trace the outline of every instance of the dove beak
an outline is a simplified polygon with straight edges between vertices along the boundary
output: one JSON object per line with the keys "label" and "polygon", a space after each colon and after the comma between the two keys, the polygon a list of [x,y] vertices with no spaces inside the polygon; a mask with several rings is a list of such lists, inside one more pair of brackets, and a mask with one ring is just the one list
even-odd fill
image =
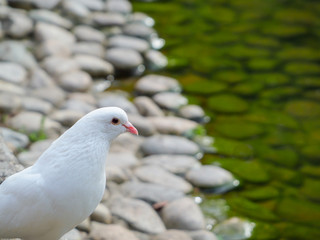
{"label": "dove beak", "polygon": [[138,131],[137,130],[130,122],[126,122],[128,123],[122,124],[126,129],[126,131],[136,135],[138,135]]}

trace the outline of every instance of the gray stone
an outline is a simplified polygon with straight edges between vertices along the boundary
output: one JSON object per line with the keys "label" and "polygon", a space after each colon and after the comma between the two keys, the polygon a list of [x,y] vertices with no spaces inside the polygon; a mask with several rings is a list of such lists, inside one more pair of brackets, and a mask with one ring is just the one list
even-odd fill
{"label": "gray stone", "polygon": [[0,112],[3,113],[16,113],[21,109],[22,101],[20,96],[13,94],[5,92],[0,92]]}
{"label": "gray stone", "polygon": [[109,183],[110,181],[114,182],[118,184],[120,184],[129,180],[129,177],[127,173],[128,171],[116,166],[109,166],[106,168],[106,172],[107,180]]}
{"label": "gray stone", "polygon": [[101,223],[110,224],[112,220],[112,216],[110,210],[104,205],[100,203],[96,208],[92,214],[91,213],[91,217],[90,215],[91,220],[96,221]]}
{"label": "gray stone", "polygon": [[92,80],[91,76],[87,73],[83,71],[73,71],[60,75],[58,82],[59,84],[64,90],[72,92],[84,92],[90,89],[90,88],[92,84]]}
{"label": "gray stone", "polygon": [[166,116],[168,117],[162,116],[164,117],[148,117],[148,118],[153,125],[154,125],[158,132],[162,133],[163,134],[169,134],[182,135],[187,132],[194,129],[198,126],[198,123],[191,120],[186,119],[173,116]]}
{"label": "gray stone", "polygon": [[141,160],[142,164],[147,165],[159,166],[171,172],[172,173],[179,175],[183,175],[188,171],[191,169],[195,168],[199,168],[201,165],[196,158],[186,155],[176,155],[161,154],[157,155],[154,155],[148,156],[142,159]]}
{"label": "gray stone", "polygon": [[200,106],[196,105],[187,105],[182,107],[181,107],[178,112],[179,116],[181,116],[181,117],[197,121],[201,121],[205,116],[205,112],[204,111]]}
{"label": "gray stone", "polygon": [[29,12],[30,17],[36,22],[42,22],[51,24],[68,29],[70,29],[72,26],[73,25],[71,21],[65,18],[64,18],[56,13],[55,12],[43,9],[36,9],[38,10],[33,10]]}
{"label": "gray stone", "polygon": [[102,43],[100,44],[104,43],[105,39],[105,35],[100,31],[96,29],[89,26],[83,25],[79,25],[74,28],[74,33],[76,37],[79,41],[91,42]]}
{"label": "gray stone", "polygon": [[49,40],[53,40],[62,42],[69,46],[72,46],[75,42],[75,38],[73,34],[63,28],[54,25],[41,22],[38,22],[35,27],[35,36],[37,40],[41,42]]}
{"label": "gray stone", "polygon": [[104,56],[104,48],[101,44],[93,42],[78,42],[80,43],[76,43],[72,48],[72,53],[76,55],[81,54],[88,55],[92,55],[99,58],[103,58]]}
{"label": "gray stone", "polygon": [[191,236],[192,240],[219,240],[217,236],[213,233],[209,231],[205,230],[198,230],[196,231],[192,231],[187,233]]}
{"label": "gray stone", "polygon": [[31,91],[31,95],[38,98],[42,99],[49,102],[55,106],[59,106],[64,100],[66,97],[66,95],[64,91],[58,87],[50,86],[52,87],[48,87],[38,88]]}
{"label": "gray stone", "polygon": [[85,220],[78,225],[77,226],[76,228],[81,231],[84,232],[89,233],[91,229],[91,225],[90,218],[86,218]]}
{"label": "gray stone", "polygon": [[15,128],[13,129],[21,130],[27,133],[28,134],[38,132],[42,130],[43,130],[46,135],[47,133],[47,136],[55,136],[61,132],[61,126],[59,123],[48,118],[39,113],[23,111],[14,116],[15,117],[10,118],[8,122],[10,127]]}
{"label": "gray stone", "polygon": [[188,102],[187,98],[183,96],[179,93],[167,92],[162,92],[158,93],[153,96],[153,100],[161,107],[172,111],[176,111],[181,107],[187,104]]}
{"label": "gray stone", "polygon": [[177,80],[173,78],[168,77],[159,75],[150,74],[143,77],[138,80],[135,86],[135,90],[140,93],[143,94],[152,95],[157,93],[162,92],[172,91],[177,92],[181,90],[180,86]]}
{"label": "gray stone", "polygon": [[55,86],[55,83],[53,79],[48,75],[46,71],[45,71],[41,68],[35,68],[31,73],[31,78],[28,84],[29,84],[30,87],[34,89],[36,88],[40,88],[47,87]]}
{"label": "gray stone", "polygon": [[2,136],[6,144],[14,151],[21,149],[22,149],[28,146],[30,142],[28,136],[26,136],[26,135],[12,130],[8,128],[0,127],[0,133],[2,133]]}
{"label": "gray stone", "polygon": [[71,93],[68,95],[68,99],[71,100],[76,100],[84,102],[93,106],[95,106],[97,102],[97,101],[93,95],[89,93],[81,93],[77,92],[75,93]]}
{"label": "gray stone", "polygon": [[81,70],[88,72],[91,76],[96,77],[105,77],[108,75],[113,74],[114,70],[113,66],[110,63],[99,58],[94,56],[86,55],[79,54],[79,55],[74,56],[74,58],[75,62],[79,65]]}
{"label": "gray stone", "polygon": [[131,13],[132,9],[132,6],[130,2],[126,0],[108,0],[105,5],[107,11],[112,12],[117,12],[125,14]]}
{"label": "gray stone", "polygon": [[144,140],[144,138],[140,136],[133,135],[133,134],[128,133],[126,134],[122,134],[115,139],[112,143],[111,146],[111,150],[114,152],[130,152],[137,153],[141,147],[141,145]]}
{"label": "gray stone", "polygon": [[92,239],[99,240],[139,240],[133,233],[122,226],[114,224],[110,224],[106,225],[101,223],[94,222],[93,221],[89,237],[90,236]]}
{"label": "gray stone", "polygon": [[10,11],[7,18],[4,19],[2,23],[3,25],[4,30],[6,34],[13,38],[22,38],[26,36],[32,32],[33,28],[33,23],[32,21],[26,14],[22,12]]}
{"label": "gray stone", "polygon": [[97,108],[93,105],[82,100],[78,99],[70,99],[66,101],[65,101],[61,107],[61,109],[71,110],[83,113],[85,114],[90,112],[96,109]]}
{"label": "gray stone", "polygon": [[79,2],[75,0],[64,0],[62,3],[62,8],[64,13],[72,18],[78,18],[82,19],[88,17],[90,13],[89,9],[86,6]]}
{"label": "gray stone", "polygon": [[149,137],[145,140],[141,146],[142,151],[147,155],[158,154],[171,154],[186,155],[190,155],[194,156],[198,154],[200,150],[199,146],[193,142],[183,137],[170,135],[155,135],[150,137]]}
{"label": "gray stone", "polygon": [[27,72],[24,67],[16,63],[6,62],[0,62],[0,79],[13,83],[18,84],[23,84],[26,80],[27,76]]}
{"label": "gray stone", "polygon": [[106,163],[106,164],[107,169],[109,166],[116,166],[122,168],[129,168],[138,165],[138,160],[134,154],[130,152],[119,152],[115,153],[113,152],[109,152]]}
{"label": "gray stone", "polygon": [[35,152],[41,152],[41,153],[45,151],[54,141],[56,139],[47,139],[43,140],[40,140],[33,143],[32,144],[30,147],[30,151]]}
{"label": "gray stone", "polygon": [[136,114],[129,114],[129,118],[131,123],[135,126],[139,133],[139,135],[146,136],[154,135],[157,132],[156,129],[149,119]]}
{"label": "gray stone", "polygon": [[33,56],[21,42],[8,40],[9,41],[4,41],[0,43],[0,60],[12,62],[17,63],[23,66],[29,70],[34,69],[37,65],[35,58]]}
{"label": "gray stone", "polygon": [[40,156],[43,153],[39,152],[27,151],[29,152],[23,152],[19,153],[17,157],[20,164],[24,166],[24,167],[28,167],[33,165]]}
{"label": "gray stone", "polygon": [[219,236],[224,239],[245,239],[251,236],[254,225],[253,223],[247,220],[238,218],[239,217],[233,217],[231,218],[226,220],[218,224],[213,228],[213,232]]}
{"label": "gray stone", "polygon": [[71,55],[71,50],[69,45],[64,43],[64,42],[53,40],[48,40],[43,42],[42,42],[39,47],[36,48],[36,52],[35,53],[38,59],[42,59],[46,57],[52,56],[63,57],[67,58],[68,57]]}
{"label": "gray stone", "polygon": [[70,127],[74,124],[82,117],[84,116],[84,113],[82,112],[77,111],[73,110],[56,110],[50,115],[51,119],[60,123],[65,126]]}
{"label": "gray stone", "polygon": [[40,8],[51,9],[58,5],[61,0],[48,0],[44,1],[34,0],[8,0],[8,4],[11,6],[16,7],[28,9],[35,7]]}
{"label": "gray stone", "polygon": [[10,83],[0,80],[0,93],[8,93],[18,95],[24,95],[26,93],[25,89],[19,86],[18,86],[15,84]]}
{"label": "gray stone", "polygon": [[96,11],[101,11],[105,10],[104,7],[104,5],[102,1],[100,0],[89,0],[91,1],[83,0],[76,0],[80,3],[86,6],[89,10]]}
{"label": "gray stone", "polygon": [[42,100],[38,98],[30,97],[23,97],[22,100],[22,108],[27,111],[32,111],[41,113],[45,115],[49,114],[52,110],[53,109],[53,105],[50,103],[46,101]]}
{"label": "gray stone", "polygon": [[43,66],[46,71],[51,75],[56,77],[62,74],[73,71],[78,70],[79,70],[79,66],[77,62],[73,59],[66,58],[57,56],[52,56],[45,58],[42,63]]}
{"label": "gray stone", "polygon": [[19,164],[17,160],[8,147],[5,143],[2,136],[1,131],[0,132],[0,184],[8,177],[19,171],[23,170],[24,167],[20,164]]}
{"label": "gray stone", "polygon": [[149,205],[143,201],[137,199],[125,198],[113,198],[109,203],[109,207],[113,215],[114,215],[126,221],[130,226],[132,228],[146,233],[155,234],[165,231],[165,228],[160,218],[156,212],[152,209],[150,205]]}
{"label": "gray stone", "polygon": [[149,40],[151,36],[151,35],[155,33],[155,30],[143,24],[139,23],[128,23],[130,24],[126,24],[123,28],[123,31],[126,35],[138,37]]}
{"label": "gray stone", "polygon": [[165,55],[158,51],[153,49],[149,49],[144,55],[145,58],[147,62],[147,67],[152,70],[159,70],[164,68],[168,65],[168,61]]}
{"label": "gray stone", "polygon": [[143,24],[149,27],[153,27],[155,23],[154,19],[147,15],[147,14],[140,12],[133,12],[129,17],[129,18],[131,22]]}
{"label": "gray stone", "polygon": [[193,239],[184,232],[179,230],[167,230],[167,231],[158,235],[154,236],[151,240],[191,240]]}
{"label": "gray stone", "polygon": [[180,198],[184,197],[184,193],[181,191],[173,188],[169,188],[165,186],[158,184],[145,182],[135,181],[128,181],[121,185],[121,192],[122,192],[124,196],[139,199],[147,202],[151,204],[159,203],[164,202],[169,202],[174,200]]}
{"label": "gray stone", "polygon": [[186,197],[184,198],[178,199],[171,202],[164,206],[161,211],[161,216],[163,221],[168,229],[193,230],[201,230],[205,228],[205,222],[204,217],[199,207],[192,199]]}
{"label": "gray stone", "polygon": [[137,168],[134,170],[134,174],[142,181],[152,183],[159,184],[163,186],[181,191],[185,193],[188,193],[192,191],[192,186],[186,181],[182,178],[173,174],[162,168],[157,166],[149,165],[145,165],[147,166],[142,166]]}
{"label": "gray stone", "polygon": [[114,65],[114,67],[118,70],[125,70],[129,71],[134,70],[139,66],[143,64],[143,59],[141,55],[136,51],[132,49],[124,48],[120,48],[116,47],[118,48],[112,48],[107,50],[105,55],[105,59],[109,62]]}
{"label": "gray stone", "polygon": [[122,14],[116,13],[106,13],[94,12],[96,13],[92,13],[91,17],[94,24],[98,26],[99,27],[106,27],[117,26],[121,26],[125,24],[126,23],[126,19],[125,18]]}
{"label": "gray stone", "polygon": [[230,183],[235,180],[234,179],[234,178],[230,172],[220,167],[216,166],[209,165],[205,165],[198,168],[191,169],[186,175],[186,179],[190,182],[195,186],[205,188],[217,187]]}
{"label": "gray stone", "polygon": [[107,107],[114,106],[122,108],[122,109],[128,113],[135,114],[139,113],[138,112],[138,111],[132,102],[129,101],[125,96],[115,93],[106,93],[102,95],[98,102],[98,106],[101,107]]}
{"label": "gray stone", "polygon": [[139,96],[134,99],[134,103],[138,110],[141,115],[146,116],[164,116],[164,112],[158,107],[151,98],[144,96]]}
{"label": "gray stone", "polygon": [[108,47],[114,48],[115,47],[123,48],[127,48],[135,50],[141,53],[146,52],[150,47],[149,43],[146,40],[135,37],[128,36],[122,35],[114,35],[116,36],[111,36],[108,40]]}

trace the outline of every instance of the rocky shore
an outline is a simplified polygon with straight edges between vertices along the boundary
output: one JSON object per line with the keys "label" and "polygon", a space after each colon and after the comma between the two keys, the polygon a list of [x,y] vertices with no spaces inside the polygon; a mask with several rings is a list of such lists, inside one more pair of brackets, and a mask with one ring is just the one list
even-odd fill
{"label": "rocky shore", "polygon": [[[0,182],[13,173],[33,164],[43,151],[63,132],[85,114],[99,107],[116,106],[123,108],[128,114],[130,120],[138,129],[140,136],[123,134],[113,143],[107,162],[107,187],[104,198],[92,215],[75,229],[67,234],[63,239],[148,240],[214,240],[218,238],[206,228],[207,222],[195,200],[190,194],[197,188],[218,188],[232,184],[235,180],[230,172],[217,166],[202,166],[198,161],[203,155],[204,149],[192,139],[192,131],[200,127],[206,116],[201,106],[189,105],[187,100],[181,93],[181,87],[175,78],[153,74],[143,74],[145,70],[149,71],[165,67],[167,60],[159,50],[164,43],[152,27],[154,23],[152,19],[143,13],[132,12],[131,2],[124,0],[62,0],[47,0],[43,1],[29,0],[2,0],[0,7],[0,115],[1,119],[0,156]],[[138,76],[134,88],[134,96],[122,91],[112,91],[107,89],[124,76]]]}

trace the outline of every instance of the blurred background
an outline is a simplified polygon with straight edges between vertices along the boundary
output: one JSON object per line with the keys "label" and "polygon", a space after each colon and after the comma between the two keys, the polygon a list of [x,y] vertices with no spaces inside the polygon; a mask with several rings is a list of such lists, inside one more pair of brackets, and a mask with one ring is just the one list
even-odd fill
{"label": "blurred background", "polygon": [[[211,120],[205,126],[208,135],[212,136],[216,153],[206,154],[202,160],[204,164],[215,164],[230,170],[240,181],[240,185],[235,189],[222,195],[209,193],[203,195],[202,208],[207,216],[212,217],[212,224],[232,216],[243,217],[248,220],[235,220],[228,223],[236,229],[254,229],[251,239],[315,239],[319,237],[320,211],[320,162],[320,53],[319,49],[320,31],[320,1],[282,0],[269,1],[253,0],[172,0],[170,1],[133,1],[133,10],[144,12],[154,18],[159,36],[166,41],[162,51],[168,58],[168,67],[160,72],[177,78],[183,87],[183,93],[188,97],[189,102],[202,106]],[[212,229],[225,239],[243,239],[247,233],[243,231],[243,236],[231,233],[218,225]]]}

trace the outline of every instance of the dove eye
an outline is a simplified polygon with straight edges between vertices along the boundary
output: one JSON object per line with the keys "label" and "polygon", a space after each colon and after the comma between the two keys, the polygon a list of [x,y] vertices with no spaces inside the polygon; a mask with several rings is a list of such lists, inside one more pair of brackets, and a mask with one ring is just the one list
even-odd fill
{"label": "dove eye", "polygon": [[120,120],[117,118],[113,118],[111,122],[113,125],[117,125],[120,124]]}

